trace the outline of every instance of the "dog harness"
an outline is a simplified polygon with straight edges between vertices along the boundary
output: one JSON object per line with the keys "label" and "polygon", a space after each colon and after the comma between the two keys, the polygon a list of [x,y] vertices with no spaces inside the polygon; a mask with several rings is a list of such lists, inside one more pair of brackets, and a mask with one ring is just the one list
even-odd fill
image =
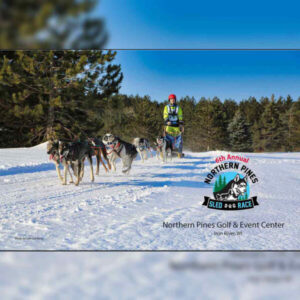
{"label": "dog harness", "polygon": [[[66,159],[67,161],[67,158],[70,158],[70,151],[71,153],[70,149],[66,150],[65,150],[61,156],[60,154],[60,161],[61,163],[63,159]],[[72,150],[71,160],[73,161],[74,152],[74,147],[72,147],[73,145],[71,146],[73,149],[72,148],[73,152]]]}
{"label": "dog harness", "polygon": [[157,147],[161,149],[163,146],[163,141],[165,141],[167,145],[168,148],[168,145],[171,146],[172,151],[174,148],[172,147],[172,143],[170,143],[170,141],[165,138],[164,137],[162,141],[156,140],[157,142]]}
{"label": "dog harness", "polygon": [[[121,142],[116,143],[112,142],[113,143],[108,143],[106,146],[107,154],[112,154],[110,153],[115,152],[119,157],[119,152],[121,151],[122,147],[123,146],[119,143]],[[108,149],[112,150],[109,153]],[[119,146],[121,145],[121,147]]]}
{"label": "dog harness", "polygon": [[[55,154],[50,154],[49,156],[49,160],[52,160],[57,162],[57,163],[61,162],[60,158]],[[56,160],[55,158],[56,155]]]}
{"label": "dog harness", "polygon": [[139,150],[142,151],[146,149],[147,148],[145,144],[141,144],[143,145],[138,145]]}
{"label": "dog harness", "polygon": [[157,140],[157,145],[160,149],[163,145],[163,141],[166,139],[158,140],[157,138],[156,142]]}
{"label": "dog harness", "polygon": [[73,142],[72,144],[71,142],[68,148],[69,149],[64,150],[61,156],[60,155],[60,160],[61,162],[64,157],[67,160],[75,161],[77,156],[79,155],[79,144],[85,144],[82,142]]}

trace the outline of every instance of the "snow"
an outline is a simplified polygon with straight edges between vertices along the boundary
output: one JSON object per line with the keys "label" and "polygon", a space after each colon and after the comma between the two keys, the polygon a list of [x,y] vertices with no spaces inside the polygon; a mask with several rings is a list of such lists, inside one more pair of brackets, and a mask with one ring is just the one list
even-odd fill
{"label": "snow", "polygon": [[[187,152],[183,159],[175,159],[165,164],[153,157],[143,163],[140,159],[134,161],[130,175],[126,176],[121,173],[121,162],[117,164],[118,169],[116,173],[112,172],[105,174],[103,167],[100,167],[100,175],[96,177],[94,184],[90,182],[88,166],[82,183],[78,186],[71,184],[63,187],[57,177],[54,164],[49,159],[46,153],[46,143],[30,148],[0,149],[0,249],[45,250],[202,250],[289,250],[300,249],[299,223],[300,161],[300,153],[230,153],[251,158],[247,166],[254,171],[259,179],[258,183],[250,185],[251,196],[257,196],[259,205],[252,209],[237,211],[221,211],[209,209],[202,205],[205,196],[212,196],[212,187],[203,182],[209,171],[216,165],[215,161],[216,157],[230,152],[216,151],[200,153]],[[189,223],[198,221],[210,223],[223,222],[241,222],[256,223],[261,221],[284,223],[284,228],[244,228],[242,235],[222,236],[214,235],[215,231],[222,231],[226,229],[182,228],[163,228],[163,222],[183,222]],[[232,228],[227,231],[237,231]]]}
{"label": "snow", "polygon": [[6,299],[165,299],[180,299],[265,300],[298,299],[300,290],[299,281],[299,255],[295,253],[158,253],[151,252],[145,253],[121,253],[117,252],[105,253],[67,252],[59,253],[20,253],[0,253],[0,280],[1,298]]}

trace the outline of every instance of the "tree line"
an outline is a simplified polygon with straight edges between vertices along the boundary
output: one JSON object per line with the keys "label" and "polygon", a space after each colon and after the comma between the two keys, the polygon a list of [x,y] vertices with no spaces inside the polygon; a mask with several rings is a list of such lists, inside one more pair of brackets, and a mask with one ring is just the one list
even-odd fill
{"label": "tree line", "polygon": [[280,97],[276,99],[274,95],[270,97],[261,97],[258,101],[255,97],[251,97],[238,103],[233,100],[226,100],[222,102],[216,97],[212,99],[201,98],[197,103],[194,98],[186,97],[180,100],[180,104],[183,109],[185,117],[185,141],[188,141],[187,147],[194,151],[217,150],[222,150],[248,152],[300,151],[300,96],[295,102],[289,95],[286,98]]}
{"label": "tree line", "polygon": [[[86,50],[82,51],[1,51],[0,59],[0,148],[9,147],[32,146],[45,141],[51,137],[70,140],[84,139],[88,137],[101,136],[107,132],[111,132],[130,142],[134,136],[145,137],[154,142],[155,137],[163,132],[163,109],[168,101],[160,102],[151,100],[150,96],[130,95],[119,94],[123,76],[120,65],[114,63],[116,51],[103,51]],[[203,97],[197,100],[193,97],[187,96],[177,100],[182,109],[185,125],[184,138],[184,148],[194,151],[223,150],[248,152],[285,151],[300,151],[300,97],[296,100],[289,96],[276,98],[272,95],[258,99],[251,97],[238,103],[231,99],[223,101],[216,97],[211,99]]]}

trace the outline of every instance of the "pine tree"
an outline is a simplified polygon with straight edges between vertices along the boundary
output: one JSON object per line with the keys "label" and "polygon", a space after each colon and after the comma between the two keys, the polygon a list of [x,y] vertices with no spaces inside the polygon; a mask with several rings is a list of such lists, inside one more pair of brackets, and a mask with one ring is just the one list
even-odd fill
{"label": "pine tree", "polygon": [[220,181],[216,180],[214,186],[213,192],[218,192],[219,190],[219,182]]}
{"label": "pine tree", "polygon": [[9,49],[85,49],[98,49],[103,48],[108,38],[108,36],[103,19],[92,17],[91,13],[97,4],[98,0],[70,0],[66,1],[54,0],[42,0],[44,1],[25,0],[2,0],[0,3],[0,38],[2,48]]}
{"label": "pine tree", "polygon": [[226,178],[224,174],[224,176],[220,175],[217,180],[216,179],[214,186],[214,190],[212,191],[217,192],[223,189],[226,185]]}
{"label": "pine tree", "polygon": [[[97,109],[100,98],[105,98],[117,92],[123,77],[119,65],[111,64],[117,52],[85,51],[16,51],[0,57],[0,88],[6,92],[5,102],[1,105],[6,107],[6,118],[4,126],[8,132],[13,132],[15,137],[18,141],[15,145],[32,145],[40,142],[52,136],[63,138],[78,138],[88,132],[95,132],[97,126]],[[97,95],[94,99],[89,98],[87,94],[93,92]]]}
{"label": "pine tree", "polygon": [[298,98],[297,102],[294,102],[291,107],[286,114],[288,122],[288,140],[289,150],[292,151],[300,151],[300,98]]}
{"label": "pine tree", "polygon": [[192,130],[193,130],[193,138],[197,140],[197,148],[201,151],[205,151],[221,149],[223,148],[226,142],[226,130],[224,130],[225,116],[223,110],[223,106],[221,102],[218,98],[210,99],[201,98],[199,102],[196,104]]}
{"label": "pine tree", "polygon": [[261,152],[265,149],[263,148],[262,131],[262,121],[260,120],[256,122],[255,122],[251,129],[252,135],[252,147],[254,152]]}
{"label": "pine tree", "polygon": [[226,177],[224,176],[223,178],[222,187],[225,187],[227,183],[226,181]]}
{"label": "pine tree", "polygon": [[282,120],[280,116],[280,111],[274,98],[272,94],[271,101],[265,105],[265,108],[260,120],[261,134],[260,138],[261,140],[260,144],[261,144],[263,151],[280,151],[284,150],[285,140],[285,129]]}
{"label": "pine tree", "polygon": [[238,110],[230,124],[229,123],[227,131],[228,130],[230,142],[231,150],[236,151],[242,151],[244,152],[251,151],[251,136],[249,128],[249,125],[247,124],[245,119],[241,112]]}
{"label": "pine tree", "polygon": [[221,189],[222,186],[222,175],[220,175],[218,179],[218,184]]}
{"label": "pine tree", "polygon": [[223,104],[224,110],[224,128],[225,128],[224,132],[226,132],[225,144],[225,148],[226,150],[230,150],[230,139],[228,134],[227,133],[227,129],[229,124],[232,120],[233,119],[237,109],[238,109],[238,105],[237,104],[234,100],[228,99],[226,100],[225,100]]}
{"label": "pine tree", "polygon": [[195,128],[194,123],[194,119],[196,102],[194,97],[191,97],[187,96],[183,98],[181,98],[178,102],[178,104],[181,108],[183,112],[184,126],[184,145],[185,149],[188,149],[192,151],[197,151],[195,150],[199,148],[197,139],[194,138],[194,132],[193,128]]}

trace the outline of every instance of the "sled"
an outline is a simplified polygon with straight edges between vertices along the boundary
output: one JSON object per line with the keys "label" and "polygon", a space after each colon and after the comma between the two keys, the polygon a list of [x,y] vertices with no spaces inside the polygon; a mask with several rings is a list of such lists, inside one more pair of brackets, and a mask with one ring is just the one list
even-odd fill
{"label": "sled", "polygon": [[180,157],[180,153],[179,155],[178,151],[174,150],[173,152],[172,150],[172,157],[184,158],[183,157],[186,155],[183,153],[181,153],[181,157]]}
{"label": "sled", "polygon": [[[183,154],[182,152],[180,157],[180,153],[178,153],[178,150],[174,145],[173,143],[172,148],[172,157],[184,158],[183,157],[185,156],[184,153]],[[164,129],[163,135],[165,136],[167,135],[166,128],[165,126]],[[180,135],[182,136],[183,133],[182,130]]]}

